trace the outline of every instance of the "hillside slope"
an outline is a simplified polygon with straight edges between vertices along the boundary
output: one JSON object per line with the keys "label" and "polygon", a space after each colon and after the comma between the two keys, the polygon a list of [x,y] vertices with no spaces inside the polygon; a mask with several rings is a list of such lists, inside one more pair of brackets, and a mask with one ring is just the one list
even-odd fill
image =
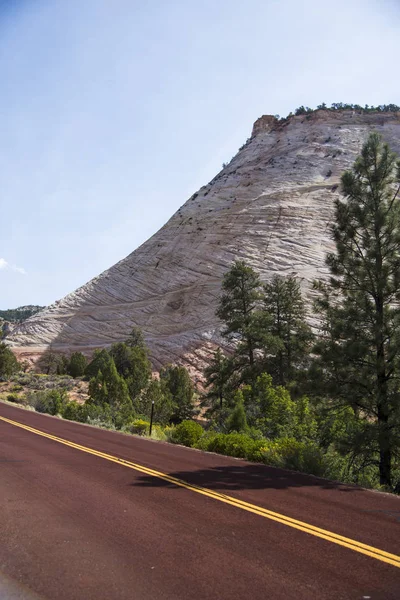
{"label": "hillside slope", "polygon": [[331,245],[328,225],[332,217],[334,201],[338,196],[341,172],[352,164],[368,134],[373,130],[380,132],[396,152],[400,152],[400,113],[359,113],[350,110],[338,111],[319,110],[309,115],[294,116],[282,122],[271,116],[261,117],[254,125],[252,136],[226,167],[211,181],[190,198],[158,232],[130,255],[88,283],[18,326],[8,339],[18,354],[26,355],[40,353],[51,343],[54,350],[66,352],[77,349],[88,352],[126,338],[133,324],[143,329],[156,367],[175,360],[200,368],[211,343],[219,340],[215,311],[222,276],[234,258],[243,258],[259,271],[265,281],[275,273],[296,275],[302,278],[306,293],[315,276],[325,276],[324,258]]}

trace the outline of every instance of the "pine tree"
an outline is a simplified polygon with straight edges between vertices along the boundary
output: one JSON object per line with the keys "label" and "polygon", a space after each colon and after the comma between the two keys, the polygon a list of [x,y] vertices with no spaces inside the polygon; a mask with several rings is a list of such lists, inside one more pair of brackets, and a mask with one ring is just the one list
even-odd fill
{"label": "pine tree", "polygon": [[160,381],[165,390],[169,392],[172,398],[174,409],[170,421],[176,424],[184,420],[192,418],[194,411],[193,395],[194,391],[193,386],[188,371],[182,366],[169,365],[160,371]]}
{"label": "pine tree", "polygon": [[235,403],[235,407],[229,417],[228,417],[226,425],[229,432],[236,432],[241,433],[246,431],[248,427],[247,422],[246,414],[245,410],[244,405],[243,395],[241,391],[237,391],[234,398]]}
{"label": "pine tree", "polygon": [[222,287],[223,291],[216,314],[225,325],[222,335],[228,339],[237,343],[234,355],[235,363],[235,368],[241,372],[243,381],[253,381],[255,377],[255,368],[256,352],[261,346],[260,302],[261,298],[261,283],[257,273],[243,261],[235,261],[230,269],[223,278]]}
{"label": "pine tree", "polygon": [[360,419],[364,420],[370,432],[373,425],[379,468],[380,484],[391,486],[393,457],[399,446],[400,417],[399,413],[400,337],[400,160],[374,132],[364,146],[352,169],[342,175],[342,185],[345,201],[336,201],[335,220],[332,231],[337,251],[328,255],[327,262],[331,275],[329,285],[315,284],[321,294],[317,306],[323,319],[321,338],[315,349],[320,358],[321,374],[328,378],[329,394],[355,409]]}
{"label": "pine tree", "polygon": [[265,321],[266,331],[269,335],[268,339],[270,347],[266,348],[266,369],[273,377],[276,384],[285,385],[293,379],[297,369],[303,366],[309,353],[312,336],[311,329],[306,320],[306,310],[298,280],[293,276],[286,277],[274,276],[272,280],[264,286],[264,306],[268,317]]}
{"label": "pine tree", "polygon": [[19,364],[15,356],[11,350],[6,344],[0,342],[0,377],[5,379],[10,377],[13,373],[17,372],[19,368]]}
{"label": "pine tree", "polygon": [[136,398],[147,385],[151,376],[151,364],[148,358],[146,346],[137,345],[130,346],[126,343],[117,343],[112,345],[109,353],[114,360],[118,373],[126,380],[130,394],[132,399]]}
{"label": "pine tree", "polygon": [[83,376],[87,365],[87,361],[85,356],[80,352],[74,352],[71,356],[67,368],[67,373],[74,378]]}
{"label": "pine tree", "polygon": [[167,425],[170,423],[175,411],[175,406],[171,394],[163,381],[155,380],[151,380],[148,386],[144,392],[135,402],[135,408],[139,414],[143,415],[150,419],[152,402],[154,402],[154,422],[163,425]]}
{"label": "pine tree", "polygon": [[226,393],[229,380],[231,373],[231,365],[229,360],[222,352],[219,347],[215,352],[212,360],[204,371],[205,381],[205,386],[208,391],[205,397],[205,403],[210,407],[211,413],[218,409],[222,411],[223,405],[223,401]]}
{"label": "pine tree", "polygon": [[88,364],[85,370],[85,375],[91,378],[96,376],[99,370],[103,372],[109,363],[111,359],[110,355],[106,349],[100,349],[102,350],[97,349],[94,353],[92,361]]}
{"label": "pine tree", "polygon": [[131,347],[136,347],[145,348],[145,343],[144,336],[142,330],[138,327],[133,327],[133,328],[128,337],[126,341],[126,344]]}

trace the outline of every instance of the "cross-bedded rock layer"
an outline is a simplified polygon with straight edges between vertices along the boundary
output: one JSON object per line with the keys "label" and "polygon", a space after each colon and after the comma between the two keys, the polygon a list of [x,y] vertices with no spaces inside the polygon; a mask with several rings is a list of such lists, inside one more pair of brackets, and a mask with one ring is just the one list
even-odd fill
{"label": "cross-bedded rock layer", "polygon": [[301,278],[306,294],[314,277],[325,277],[324,255],[332,246],[329,230],[335,199],[339,196],[340,174],[352,164],[369,132],[379,131],[395,151],[400,152],[400,113],[376,113],[360,114],[353,111],[334,111],[320,110],[309,115],[295,116],[281,122],[270,116],[263,116],[254,123],[252,136],[226,167],[209,183],[192,196],[157,233],[127,257],[77,290],[17,327],[7,339],[18,354],[24,356],[38,355],[51,344],[54,350],[64,352],[79,350],[87,353],[125,339],[133,325],[143,329],[156,368],[168,362],[183,362],[197,370],[204,365],[214,344],[219,342],[219,324],[215,314],[222,277],[234,259],[242,258],[259,271],[264,281],[274,274],[294,274]]}

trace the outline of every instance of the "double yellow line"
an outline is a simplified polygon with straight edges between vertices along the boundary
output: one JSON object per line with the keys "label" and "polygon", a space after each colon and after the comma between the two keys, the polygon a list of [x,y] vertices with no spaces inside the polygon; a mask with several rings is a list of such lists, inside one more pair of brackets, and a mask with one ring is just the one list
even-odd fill
{"label": "double yellow line", "polygon": [[156,470],[96,450],[47,433],[1,416],[0,420],[15,426],[64,445],[118,464],[153,477],[158,478],[176,486],[181,487],[224,503],[271,520],[317,537],[391,565],[400,568],[400,556],[393,554],[315,526],[307,523],[267,509],[209,489],[195,485]]}

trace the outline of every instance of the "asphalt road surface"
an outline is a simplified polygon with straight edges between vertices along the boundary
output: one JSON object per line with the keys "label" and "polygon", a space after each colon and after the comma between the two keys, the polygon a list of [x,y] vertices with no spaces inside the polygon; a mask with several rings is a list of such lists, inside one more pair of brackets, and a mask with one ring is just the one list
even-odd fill
{"label": "asphalt road surface", "polygon": [[24,410],[0,403],[0,599],[33,600],[144,600],[171,599],[253,600],[400,599],[400,498],[273,468],[85,426]]}

